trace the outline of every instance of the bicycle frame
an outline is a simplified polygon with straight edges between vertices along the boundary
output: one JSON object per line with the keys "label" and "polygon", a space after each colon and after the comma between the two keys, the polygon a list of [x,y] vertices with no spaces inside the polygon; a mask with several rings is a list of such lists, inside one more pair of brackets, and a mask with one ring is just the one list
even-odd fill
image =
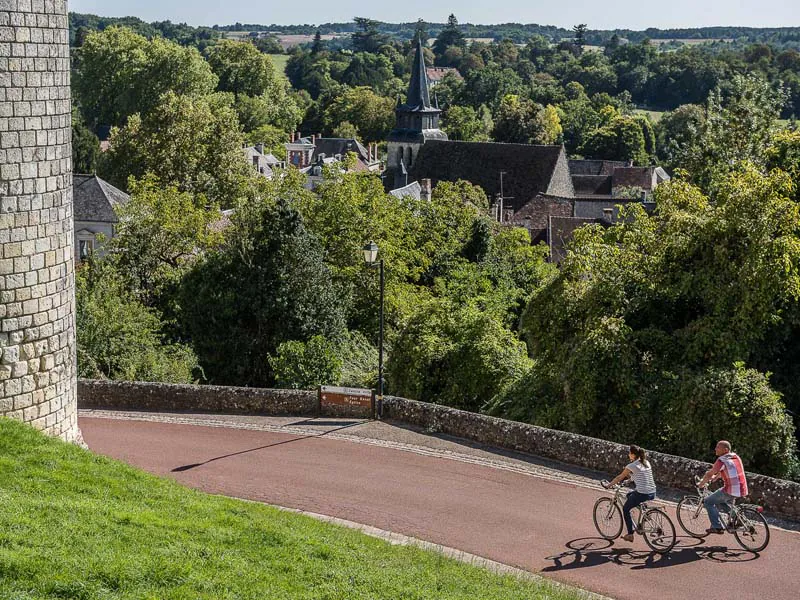
{"label": "bicycle frame", "polygon": [[[750,504],[736,504],[736,498],[726,503],[729,512],[719,511],[720,517],[723,521],[726,530],[731,527],[738,526],[747,526],[750,524],[748,519],[742,514],[741,507],[748,506],[760,513],[764,512],[761,506]],[[699,502],[694,516],[697,517],[701,512],[705,510],[705,499],[713,493],[709,489],[708,485],[701,487],[695,486],[700,502]]]}
{"label": "bicycle frame", "polygon": [[[628,493],[629,493],[623,485],[617,484],[614,488],[613,506],[617,506],[620,510],[622,512]],[[638,510],[638,516],[636,519],[636,528],[641,529],[643,516],[649,507],[648,502],[646,501],[633,508]],[[610,492],[612,488],[608,488]]]}

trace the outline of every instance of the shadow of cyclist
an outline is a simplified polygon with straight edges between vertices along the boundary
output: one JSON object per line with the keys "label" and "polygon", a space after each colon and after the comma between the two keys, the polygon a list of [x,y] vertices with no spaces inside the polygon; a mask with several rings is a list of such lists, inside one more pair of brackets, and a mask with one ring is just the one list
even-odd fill
{"label": "shadow of cyclist", "polygon": [[555,572],[611,564],[628,567],[634,570],[662,568],[681,565],[703,560],[718,562],[745,562],[758,558],[759,554],[717,546],[705,546],[703,540],[686,536],[678,538],[675,548],[670,552],[665,554],[649,551],[634,550],[627,543],[614,548],[614,542],[600,538],[580,538],[567,542],[565,551],[545,559],[553,561],[553,565],[543,568],[542,572]]}

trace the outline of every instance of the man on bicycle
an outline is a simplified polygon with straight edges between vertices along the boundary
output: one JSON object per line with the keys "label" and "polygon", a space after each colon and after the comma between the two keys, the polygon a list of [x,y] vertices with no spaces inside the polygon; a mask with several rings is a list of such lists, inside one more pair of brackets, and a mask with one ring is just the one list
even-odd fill
{"label": "man on bicycle", "polygon": [[742,462],[739,456],[732,451],[730,442],[722,440],[716,444],[715,453],[718,458],[711,469],[707,472],[698,484],[701,488],[719,477],[723,479],[724,487],[706,497],[704,503],[712,526],[705,531],[709,534],[722,534],[724,530],[720,517],[719,506],[731,503],[736,498],[748,496],[748,487]]}

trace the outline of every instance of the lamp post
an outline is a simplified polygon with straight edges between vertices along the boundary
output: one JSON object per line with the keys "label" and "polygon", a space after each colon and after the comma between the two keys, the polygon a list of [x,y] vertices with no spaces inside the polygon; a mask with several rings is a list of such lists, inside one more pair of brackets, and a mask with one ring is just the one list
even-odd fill
{"label": "lamp post", "polygon": [[384,389],[383,360],[384,315],[384,263],[383,259],[378,260],[379,247],[374,241],[370,241],[363,249],[365,260],[368,266],[373,267],[377,265],[379,269],[380,293],[379,340],[378,390],[378,394],[376,406],[376,412],[379,420],[382,416],[383,399]]}

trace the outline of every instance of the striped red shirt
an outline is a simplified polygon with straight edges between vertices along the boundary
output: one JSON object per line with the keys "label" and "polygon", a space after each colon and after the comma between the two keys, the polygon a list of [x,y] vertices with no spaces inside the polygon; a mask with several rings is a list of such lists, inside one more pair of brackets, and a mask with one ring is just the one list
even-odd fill
{"label": "striped red shirt", "polygon": [[734,497],[744,497],[748,495],[748,487],[742,462],[740,458],[737,454],[731,452],[719,457],[715,464],[715,468],[719,470],[724,482],[724,491],[728,494]]}

